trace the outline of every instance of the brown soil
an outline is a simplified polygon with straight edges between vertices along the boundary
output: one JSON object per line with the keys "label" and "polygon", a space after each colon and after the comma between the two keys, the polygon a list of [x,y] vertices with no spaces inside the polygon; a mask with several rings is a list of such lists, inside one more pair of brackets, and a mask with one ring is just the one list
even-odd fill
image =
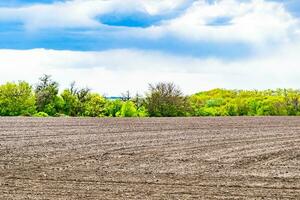
{"label": "brown soil", "polygon": [[15,200],[34,199],[72,200],[79,199],[300,199],[300,117],[229,117],[227,118],[196,118],[108,119],[74,118],[0,118],[0,200],[11,199]]}

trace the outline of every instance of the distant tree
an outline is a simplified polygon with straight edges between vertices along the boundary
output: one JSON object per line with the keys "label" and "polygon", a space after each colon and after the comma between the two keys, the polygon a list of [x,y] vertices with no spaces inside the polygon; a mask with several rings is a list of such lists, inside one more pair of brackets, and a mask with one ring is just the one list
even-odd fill
{"label": "distant tree", "polygon": [[78,89],[76,93],[75,93],[79,101],[83,103],[88,100],[89,96],[90,98],[90,94],[91,90],[88,88],[80,88],[82,89]]}
{"label": "distant tree", "polygon": [[39,79],[39,83],[37,84],[35,89],[36,103],[37,108],[38,112],[44,112],[50,115],[53,115],[60,111],[61,103],[62,98],[61,100],[57,95],[59,90],[58,85],[59,87],[58,83],[52,80],[50,75],[44,75]]}
{"label": "distant tree", "polygon": [[300,96],[300,91],[298,90],[288,90],[284,89],[283,92],[284,99],[285,103],[286,109],[289,115],[298,115],[300,110],[300,104],[299,100]]}
{"label": "distant tree", "polygon": [[131,101],[125,101],[127,102],[123,103],[122,107],[118,116],[123,117],[136,117],[138,116],[138,112],[136,107],[134,103]]}
{"label": "distant tree", "polygon": [[111,117],[116,117],[121,114],[120,113],[122,106],[124,102],[118,99],[116,100],[110,100],[106,101],[105,108],[105,115]]}
{"label": "distant tree", "polygon": [[88,95],[87,95],[85,100],[84,103],[84,116],[95,117],[101,117],[105,116],[105,106],[106,102],[105,98],[101,96],[98,94],[90,94]]}
{"label": "distant tree", "polygon": [[42,117],[49,116],[82,116],[99,117],[103,116],[116,117],[164,117],[187,116],[239,116],[246,115],[250,116],[283,115],[300,115],[300,90],[287,89],[267,90],[260,91],[256,90],[237,90],[215,89],[197,93],[191,96],[185,97],[177,86],[172,83],[160,83],[149,86],[149,90],[145,98],[138,94],[132,97],[129,91],[123,93],[121,99],[113,100],[109,100],[98,94],[94,93],[88,88],[78,88],[75,82],[71,83],[70,87],[66,89],[59,95],[58,83],[52,80],[51,75],[44,75],[40,79],[33,91],[31,86],[27,83],[22,81],[17,83],[9,82],[0,86],[0,116],[16,116],[20,115],[27,116],[37,116]]}
{"label": "distant tree", "polygon": [[257,112],[257,115],[268,116],[274,115],[272,116],[279,115],[287,115],[288,113],[285,106],[284,101],[284,97],[280,96],[269,96],[261,101],[260,106]]}
{"label": "distant tree", "polygon": [[145,98],[140,95],[137,93],[132,99],[131,101],[135,104],[138,114],[138,117],[147,117],[149,116],[148,112],[146,108],[146,103]]}
{"label": "distant tree", "polygon": [[85,104],[89,99],[91,94],[90,93],[91,90],[88,88],[79,88],[77,87],[75,82],[72,82],[70,86],[70,88],[64,90],[61,95],[64,101],[64,104],[63,109],[65,114],[71,116],[81,116],[85,115]]}
{"label": "distant tree", "polygon": [[188,102],[186,97],[184,97],[181,91],[175,84],[171,83],[159,83],[154,85],[150,84],[149,87],[149,91],[146,96],[146,108],[148,112],[151,117],[166,117],[185,116],[188,114],[189,106]]}
{"label": "distant tree", "polygon": [[131,99],[133,103],[134,103],[137,108],[138,109],[139,109],[145,105],[145,100],[139,93],[135,93],[137,94]]}
{"label": "distant tree", "polygon": [[145,106],[141,106],[141,107],[137,109],[138,115],[138,117],[149,117],[149,115],[148,111]]}
{"label": "distant tree", "polygon": [[129,91],[125,91],[127,92],[121,94],[121,100],[124,101],[129,101],[131,98],[130,92]]}
{"label": "distant tree", "polygon": [[76,95],[73,94],[71,90],[67,89],[61,93],[61,96],[64,101],[63,110],[64,114],[65,114],[69,116],[76,116],[80,115],[80,112],[82,109],[81,103],[79,101]]}
{"label": "distant tree", "polygon": [[70,89],[69,90],[70,94],[75,95],[76,95],[78,90],[76,86],[76,82],[74,80],[70,85]]}
{"label": "distant tree", "polygon": [[32,115],[36,112],[35,103],[35,97],[33,93],[32,88],[29,84],[23,81],[16,83],[9,82],[5,84],[0,86],[0,115],[5,116],[16,116],[21,115],[28,116]]}

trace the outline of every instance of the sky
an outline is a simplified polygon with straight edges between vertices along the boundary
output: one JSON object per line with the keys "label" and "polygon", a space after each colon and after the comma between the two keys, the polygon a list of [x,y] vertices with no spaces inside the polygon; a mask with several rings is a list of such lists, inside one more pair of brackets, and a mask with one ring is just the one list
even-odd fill
{"label": "sky", "polygon": [[34,85],[43,74],[51,74],[54,80],[59,81],[61,89],[68,87],[72,81],[76,81],[79,86],[90,88],[94,91],[107,96],[117,96],[126,91],[143,94],[147,91],[149,83],[168,82],[173,82],[179,86],[185,94],[191,94],[204,90],[216,88],[239,89],[251,89],[300,88],[300,0],[6,0],[0,2],[0,83],[11,81],[25,80]]}

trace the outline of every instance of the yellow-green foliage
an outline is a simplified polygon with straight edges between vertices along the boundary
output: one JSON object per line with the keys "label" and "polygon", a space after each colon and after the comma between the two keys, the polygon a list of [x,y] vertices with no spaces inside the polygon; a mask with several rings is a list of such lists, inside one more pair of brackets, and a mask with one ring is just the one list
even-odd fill
{"label": "yellow-green foliage", "polygon": [[96,93],[91,93],[89,88],[79,88],[75,87],[75,83],[71,84],[71,88],[63,90],[59,95],[58,82],[51,80],[51,76],[45,75],[40,80],[34,91],[29,83],[23,82],[9,82],[0,86],[0,116],[34,116],[38,117],[53,116],[80,116],[101,117],[105,116],[110,117],[166,117],[189,116],[263,116],[286,115],[300,115],[300,91],[289,89],[266,90],[262,91],[252,90],[237,90],[215,89],[197,93],[188,97],[184,96],[178,87],[172,83],[160,83],[156,85],[151,85],[145,98],[138,95],[134,98],[130,98],[125,100],[109,100]]}
{"label": "yellow-green foliage", "polygon": [[264,115],[268,116],[275,115],[298,115],[300,111],[299,99],[300,97],[300,91],[296,90],[288,90],[284,89],[272,90],[259,91],[253,90],[235,90],[215,89],[209,91],[197,93],[197,94],[190,96],[189,100],[192,108],[192,115],[199,116],[241,116],[245,115],[252,116],[260,116]]}
{"label": "yellow-green foliage", "polygon": [[25,116],[29,116],[35,113],[36,112],[35,103],[35,98],[31,87],[28,83],[24,82],[15,83],[9,82],[5,84],[0,86],[0,115],[3,116],[17,116],[21,115]]}
{"label": "yellow-green foliage", "polygon": [[105,98],[104,98],[98,94],[94,94],[96,93],[92,94],[89,94],[87,98],[87,99],[84,104],[85,108],[84,116],[95,117],[99,117],[104,116],[105,112],[105,106],[106,102]]}
{"label": "yellow-green foliage", "polygon": [[43,112],[39,112],[33,115],[35,117],[48,117],[49,115],[47,113]]}
{"label": "yellow-green foliage", "polygon": [[118,115],[118,116],[123,117],[136,117],[138,116],[138,112],[135,105],[132,101],[128,101],[124,102]]}

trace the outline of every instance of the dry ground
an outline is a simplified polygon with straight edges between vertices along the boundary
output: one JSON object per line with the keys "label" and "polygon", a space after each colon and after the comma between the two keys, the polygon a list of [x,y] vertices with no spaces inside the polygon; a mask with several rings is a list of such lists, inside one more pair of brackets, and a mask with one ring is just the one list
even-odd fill
{"label": "dry ground", "polygon": [[47,118],[0,118],[0,200],[13,199],[49,199],[58,200],[67,199],[71,200],[80,199],[300,199],[300,117],[265,117],[259,118],[230,117],[226,118],[189,118],[135,119]]}

